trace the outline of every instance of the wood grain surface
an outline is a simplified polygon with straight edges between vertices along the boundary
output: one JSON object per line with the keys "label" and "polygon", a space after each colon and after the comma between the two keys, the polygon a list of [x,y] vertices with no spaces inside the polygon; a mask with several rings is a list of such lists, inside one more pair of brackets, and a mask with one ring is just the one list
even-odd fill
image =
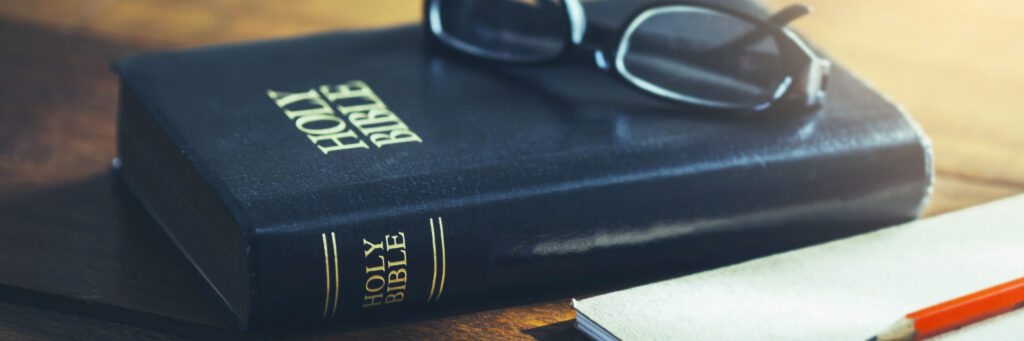
{"label": "wood grain surface", "polygon": [[[0,249],[0,339],[106,339],[253,338],[320,339],[355,338],[412,339],[582,339],[572,328],[569,297],[522,305],[389,322],[281,333],[239,334],[225,327],[212,303],[203,294],[202,283],[146,217],[121,198],[106,172],[114,153],[117,79],[107,67],[112,59],[139,51],[283,37],[326,31],[383,27],[420,21],[420,1],[407,0],[341,1],[144,0],[132,1],[96,0],[13,0],[0,5],[0,238],[13,247]],[[888,0],[833,1],[807,0],[816,11],[793,26],[897,102],[903,105],[933,139],[937,183],[925,215],[933,215],[1024,192],[1024,119],[1020,109],[1024,84],[1024,2],[997,0],[983,2]],[[87,252],[110,258],[136,254],[143,248],[149,256],[121,261],[116,270],[133,276],[83,282],[75,292],[49,292],[32,279],[58,273],[73,282],[87,273],[105,273],[107,264],[74,255]],[[169,288],[167,295],[132,297],[132,286],[150,285],[154,280]],[[115,247],[68,250],[85,244],[85,240]],[[770,0],[767,5],[777,8],[789,2]],[[139,312],[123,310],[125,306],[141,307]]]}

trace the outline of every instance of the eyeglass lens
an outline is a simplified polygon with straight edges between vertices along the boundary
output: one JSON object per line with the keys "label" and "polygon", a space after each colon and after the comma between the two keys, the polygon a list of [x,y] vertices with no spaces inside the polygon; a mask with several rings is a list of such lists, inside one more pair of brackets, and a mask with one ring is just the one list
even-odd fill
{"label": "eyeglass lens", "polygon": [[[449,42],[455,47],[469,53],[505,61],[539,61],[557,56],[564,48],[568,34],[568,24],[561,6],[561,0],[441,0],[436,3],[436,13],[442,34],[455,41]],[[432,8],[430,16],[435,14]]]}
{"label": "eyeglass lens", "polygon": [[785,80],[779,48],[773,34],[767,33],[759,35],[757,26],[740,18],[703,8],[680,5],[656,7],[642,13],[628,26],[616,56],[617,67],[626,78],[644,88],[668,97],[684,96],[699,100],[739,106],[754,106],[769,102]]}

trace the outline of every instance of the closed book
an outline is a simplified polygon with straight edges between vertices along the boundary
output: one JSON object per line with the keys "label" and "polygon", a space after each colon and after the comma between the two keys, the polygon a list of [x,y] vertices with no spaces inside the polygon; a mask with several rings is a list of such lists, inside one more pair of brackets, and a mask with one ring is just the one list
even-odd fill
{"label": "closed book", "polygon": [[540,66],[503,65],[466,60],[435,49],[418,25],[366,32],[335,33],[284,40],[141,54],[114,63],[122,81],[118,137],[119,175],[202,276],[237,326],[272,328],[428,311],[450,305],[521,297],[653,274],[665,274],[728,263],[915,219],[932,183],[928,140],[906,114],[841,67],[834,68],[825,107],[748,116],[725,115],[652,99],[585,65],[564,64]]}

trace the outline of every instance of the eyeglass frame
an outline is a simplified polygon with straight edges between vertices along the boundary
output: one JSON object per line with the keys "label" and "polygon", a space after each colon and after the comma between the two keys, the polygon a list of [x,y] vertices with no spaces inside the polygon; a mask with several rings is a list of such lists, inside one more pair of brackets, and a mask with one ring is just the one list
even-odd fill
{"label": "eyeglass frame", "polygon": [[[431,38],[438,40],[447,48],[468,55],[488,60],[522,65],[556,63],[583,57],[591,61],[594,66],[644,93],[663,100],[715,109],[760,112],[782,103],[793,103],[808,107],[817,107],[824,103],[832,62],[817,55],[801,37],[785,26],[791,21],[809,13],[811,8],[803,5],[792,5],[782,9],[767,19],[762,19],[729,7],[683,0],[654,2],[637,8],[606,42],[599,43],[597,48],[585,48],[582,41],[588,30],[585,14],[579,0],[561,0],[562,17],[568,28],[559,52],[550,57],[533,59],[515,59],[503,58],[448,35],[441,26],[440,4],[442,0],[425,0],[424,5],[424,24]],[[627,35],[646,19],[640,17],[657,7],[686,6],[717,12],[747,22],[757,29],[733,41],[751,37],[760,37],[762,33],[771,34],[778,47],[784,70],[785,77],[768,101],[754,106],[699,98],[659,87],[630,74],[622,62],[628,49],[622,48],[628,44]],[[785,57],[795,51],[804,61],[799,61],[793,56]]]}

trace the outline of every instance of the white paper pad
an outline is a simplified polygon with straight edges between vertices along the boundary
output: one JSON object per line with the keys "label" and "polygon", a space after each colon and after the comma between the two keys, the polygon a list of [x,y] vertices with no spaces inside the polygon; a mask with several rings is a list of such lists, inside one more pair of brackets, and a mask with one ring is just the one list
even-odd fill
{"label": "white paper pad", "polygon": [[[910,312],[1024,276],[1024,195],[849,238],[766,257],[727,267],[602,295],[576,302],[574,307],[581,313],[615,337],[625,340],[865,340]],[[1024,308],[937,337],[932,340],[1024,340]],[[599,336],[602,331],[591,325],[584,325]]]}

